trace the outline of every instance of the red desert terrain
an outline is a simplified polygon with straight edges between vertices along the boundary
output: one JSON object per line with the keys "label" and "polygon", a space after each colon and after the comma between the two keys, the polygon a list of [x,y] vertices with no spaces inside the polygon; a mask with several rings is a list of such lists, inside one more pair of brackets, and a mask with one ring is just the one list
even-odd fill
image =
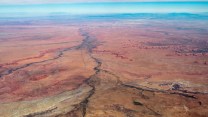
{"label": "red desert terrain", "polygon": [[[103,21],[85,22],[81,24],[76,23],[68,25],[58,24],[49,25],[45,24],[17,25],[0,26],[0,33],[1,37],[0,42],[0,116],[3,117],[98,117],[208,117],[208,33],[197,29],[195,21],[186,22],[151,20],[138,20],[130,21],[111,21],[107,22]],[[197,24],[197,26],[203,29],[208,29],[206,22]]]}

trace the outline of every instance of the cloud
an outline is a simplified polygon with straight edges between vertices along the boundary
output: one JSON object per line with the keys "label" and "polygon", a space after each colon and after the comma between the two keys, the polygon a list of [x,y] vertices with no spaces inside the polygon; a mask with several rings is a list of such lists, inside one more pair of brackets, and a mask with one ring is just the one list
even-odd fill
{"label": "cloud", "polygon": [[[157,2],[164,1],[168,2],[173,1],[198,1],[196,0],[0,0],[0,4],[46,4],[61,3],[75,3],[79,2],[77,3],[82,2],[153,2],[151,1]],[[208,1],[208,0],[199,0],[202,1]]]}

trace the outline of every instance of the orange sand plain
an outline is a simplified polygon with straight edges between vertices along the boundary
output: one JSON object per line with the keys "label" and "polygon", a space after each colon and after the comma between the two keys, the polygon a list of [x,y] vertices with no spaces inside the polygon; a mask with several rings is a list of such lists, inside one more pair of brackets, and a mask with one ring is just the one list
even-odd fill
{"label": "orange sand plain", "polygon": [[[1,27],[1,29],[8,33],[9,37],[0,43],[0,116],[9,117],[13,116],[17,117],[26,116],[43,117],[47,116],[66,117],[169,117],[206,117],[208,113],[208,53],[197,51],[202,49],[200,43],[206,41],[208,34],[202,34],[194,30],[178,30],[172,25],[167,25],[163,23],[158,23],[158,25],[147,26],[134,22],[110,25],[109,23],[88,23],[84,26],[80,25],[72,26],[57,25],[51,26],[21,26]],[[190,36],[193,43],[187,43],[186,41]],[[186,25],[192,26],[192,23]]]}

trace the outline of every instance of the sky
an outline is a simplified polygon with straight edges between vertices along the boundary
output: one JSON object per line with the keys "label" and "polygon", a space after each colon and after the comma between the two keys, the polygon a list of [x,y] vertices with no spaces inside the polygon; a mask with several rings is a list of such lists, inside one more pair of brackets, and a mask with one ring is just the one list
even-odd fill
{"label": "sky", "polygon": [[153,2],[151,1],[155,2],[159,2],[163,1],[167,2],[172,1],[208,1],[208,0],[0,0],[0,4],[46,4],[50,3],[48,4],[55,3],[67,3],[82,2]]}
{"label": "sky", "polygon": [[[100,2],[102,1],[97,2],[87,1],[91,3],[87,3],[86,4],[87,0],[84,1],[86,2],[81,2],[81,0],[77,3],[78,2],[74,3],[74,0],[21,0],[1,0],[0,3],[0,13],[5,13],[5,14],[22,12],[31,14],[34,13],[34,14],[41,13],[60,13],[60,12],[72,14],[102,14],[123,13],[198,13],[207,12],[208,14],[208,1],[206,2],[192,2],[188,1],[184,2],[179,1],[181,2],[174,1],[176,2],[170,2],[170,0],[166,0],[166,2],[161,2],[161,0],[159,0],[152,2],[149,0],[145,0],[149,2],[145,2],[133,2],[118,2],[118,0],[112,0],[115,2],[105,2]],[[138,1],[140,0],[135,0]],[[23,1],[28,1],[26,2]],[[43,2],[40,1],[45,1]]]}

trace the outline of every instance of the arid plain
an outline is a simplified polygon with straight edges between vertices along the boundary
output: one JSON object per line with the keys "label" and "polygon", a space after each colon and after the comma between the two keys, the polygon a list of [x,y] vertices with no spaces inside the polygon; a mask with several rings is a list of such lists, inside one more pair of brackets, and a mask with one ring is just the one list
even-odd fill
{"label": "arid plain", "polygon": [[108,19],[103,20],[98,17],[92,17],[87,20],[84,17],[81,22],[74,19],[67,20],[63,19],[56,21],[51,18],[42,20],[38,19],[26,19],[19,21],[18,18],[13,20],[0,20],[0,106],[0,116],[3,117],[102,117],[207,117],[208,113],[208,24],[206,20],[195,20],[190,18],[189,14],[180,14],[176,19],[144,18],[115,18],[108,15]]}

